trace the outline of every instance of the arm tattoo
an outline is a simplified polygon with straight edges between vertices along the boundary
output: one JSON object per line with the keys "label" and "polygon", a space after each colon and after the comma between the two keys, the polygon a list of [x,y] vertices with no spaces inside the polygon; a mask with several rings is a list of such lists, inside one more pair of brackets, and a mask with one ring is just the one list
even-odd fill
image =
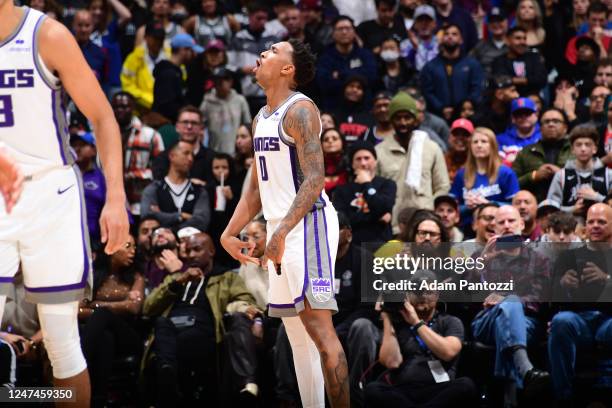
{"label": "arm tattoo", "polygon": [[281,226],[287,233],[306,216],[321,193],[324,183],[324,173],[323,154],[319,137],[319,121],[313,105],[308,102],[303,104],[299,102],[289,112],[283,123],[289,134],[294,138],[299,162],[304,178],[290,209],[282,222]]}

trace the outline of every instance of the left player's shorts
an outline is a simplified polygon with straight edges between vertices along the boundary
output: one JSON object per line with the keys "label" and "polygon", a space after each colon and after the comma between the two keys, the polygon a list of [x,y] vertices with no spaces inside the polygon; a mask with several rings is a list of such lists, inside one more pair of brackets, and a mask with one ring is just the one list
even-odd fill
{"label": "left player's shorts", "polygon": [[[312,309],[329,309],[336,313],[338,309],[334,294],[334,268],[339,236],[339,225],[335,209],[329,205],[309,213],[286,237],[284,252],[281,263],[281,274],[278,276],[272,261],[268,261],[269,281],[269,315],[273,317],[284,317],[297,316],[305,307],[303,299],[307,299]],[[267,236],[269,240],[279,224],[280,220],[267,222]]]}
{"label": "left player's shorts", "polygon": [[14,275],[21,264],[27,301],[34,303],[64,303],[82,299],[90,294],[92,278],[88,235],[84,199],[81,179],[77,168],[69,167],[59,167],[25,183],[21,197],[10,214],[6,214],[4,200],[0,199],[0,295],[10,295]]}

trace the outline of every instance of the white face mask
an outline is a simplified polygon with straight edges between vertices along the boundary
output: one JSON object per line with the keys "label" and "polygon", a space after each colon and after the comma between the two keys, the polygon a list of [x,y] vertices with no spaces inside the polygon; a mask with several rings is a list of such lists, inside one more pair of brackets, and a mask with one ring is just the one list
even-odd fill
{"label": "white face mask", "polygon": [[398,60],[399,58],[399,52],[392,50],[383,50],[380,55],[383,61],[386,62],[394,62]]}

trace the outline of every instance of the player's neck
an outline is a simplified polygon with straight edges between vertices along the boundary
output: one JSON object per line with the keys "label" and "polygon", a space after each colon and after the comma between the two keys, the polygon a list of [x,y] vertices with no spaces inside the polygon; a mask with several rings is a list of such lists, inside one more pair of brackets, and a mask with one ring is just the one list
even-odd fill
{"label": "player's neck", "polygon": [[287,100],[294,91],[288,88],[276,87],[278,88],[268,88],[266,91],[267,102],[267,106],[268,112],[272,112],[278,108],[281,104]]}
{"label": "player's neck", "polygon": [[22,17],[24,12],[22,8],[14,6],[13,2],[10,0],[5,0],[0,6],[0,42],[6,39],[10,35],[14,32]]}

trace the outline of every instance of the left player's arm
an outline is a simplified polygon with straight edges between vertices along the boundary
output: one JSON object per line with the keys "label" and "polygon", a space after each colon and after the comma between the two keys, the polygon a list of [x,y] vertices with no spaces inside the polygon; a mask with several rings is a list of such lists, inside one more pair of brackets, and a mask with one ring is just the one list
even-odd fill
{"label": "left player's arm", "polygon": [[52,19],[46,19],[41,28],[39,40],[39,47],[42,58],[46,65],[52,72],[56,72],[68,93],[74,101],[79,109],[92,123],[96,133],[97,143],[103,165],[107,187],[106,202],[100,219],[102,240],[106,245],[105,251],[110,254],[121,248],[127,241],[129,224],[125,205],[126,201],[123,182],[122,167],[122,154],[120,133],[111,107],[91,69],[88,65],[75,39],[65,26]]}
{"label": "left player's arm", "polygon": [[304,179],[288,212],[273,235],[266,249],[266,256],[277,264],[280,264],[284,249],[284,240],[286,236],[312,209],[313,205],[323,190],[325,181],[323,155],[319,136],[320,132],[320,126],[319,115],[314,105],[308,101],[297,101],[289,110],[283,122],[283,126],[286,132],[294,139],[299,162]]}

